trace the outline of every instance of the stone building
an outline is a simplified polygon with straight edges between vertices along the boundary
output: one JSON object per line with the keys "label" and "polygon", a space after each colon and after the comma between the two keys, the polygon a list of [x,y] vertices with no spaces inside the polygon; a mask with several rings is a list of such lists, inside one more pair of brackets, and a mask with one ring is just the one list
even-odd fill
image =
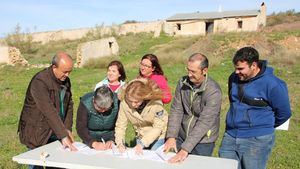
{"label": "stone building", "polygon": [[201,13],[203,12],[190,13],[176,14],[170,17],[165,20],[131,23],[129,23],[111,26],[104,26],[93,28],[87,28],[64,30],[41,32],[31,34],[34,42],[38,42],[47,43],[51,41],[56,41],[64,39],[74,40],[83,38],[89,33],[96,32],[102,35],[108,35],[113,36],[113,34],[120,35],[125,35],[129,33],[133,33],[134,34],[144,32],[149,33],[153,33],[154,37],[160,36],[161,31],[171,36],[175,35],[206,35],[207,33],[230,32],[256,31],[262,26],[266,26],[266,7],[265,3],[261,3],[260,9],[250,10],[229,11],[209,12]]}
{"label": "stone building", "polygon": [[172,35],[205,35],[209,33],[228,32],[257,31],[261,27],[266,25],[266,7],[265,3],[261,3],[260,9],[252,10],[227,11],[211,12],[207,12],[203,13],[199,12],[193,13],[186,13],[176,14],[166,19],[166,24],[165,22],[164,30],[167,34]]}
{"label": "stone building", "polygon": [[88,42],[78,45],[77,50],[77,61],[76,66],[81,67],[89,62],[90,60],[99,58],[107,56],[118,55],[119,49],[118,43],[114,37],[108,37],[110,38],[105,38],[98,40]]}

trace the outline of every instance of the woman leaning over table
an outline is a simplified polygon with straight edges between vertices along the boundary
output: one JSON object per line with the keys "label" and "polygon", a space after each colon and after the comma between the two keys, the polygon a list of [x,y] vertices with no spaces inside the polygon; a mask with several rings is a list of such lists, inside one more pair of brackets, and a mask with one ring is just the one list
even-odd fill
{"label": "woman leaning over table", "polygon": [[115,133],[115,141],[117,146],[121,152],[125,150],[125,146],[124,142],[125,138],[125,132],[129,121],[132,124],[135,130],[136,134],[136,140],[137,144],[134,148],[137,154],[141,154],[143,149],[149,149],[154,150],[164,144],[165,135],[167,127],[168,118],[168,114],[164,108],[161,101],[162,97],[162,92],[154,82],[150,80],[142,78],[144,79],[136,79],[128,83],[127,87],[122,91],[120,108],[116,124]]}

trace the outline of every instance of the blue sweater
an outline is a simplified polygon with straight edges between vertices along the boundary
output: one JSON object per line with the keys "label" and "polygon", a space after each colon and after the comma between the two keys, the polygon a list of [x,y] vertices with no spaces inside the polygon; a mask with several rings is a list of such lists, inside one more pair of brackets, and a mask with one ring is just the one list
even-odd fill
{"label": "blue sweater", "polygon": [[[260,136],[270,134],[274,132],[274,128],[282,124],[291,117],[291,112],[288,93],[287,87],[285,82],[274,75],[272,67],[267,67],[267,62],[262,60],[261,66],[261,70],[258,75],[251,79],[247,81],[240,81],[238,76],[234,72],[231,76],[229,80],[229,86],[230,108],[227,114],[226,121],[226,132],[233,137],[238,138],[244,138]],[[264,106],[251,105],[245,102],[246,99],[251,100],[258,101],[263,101],[267,104]],[[240,85],[240,91],[238,90]]]}

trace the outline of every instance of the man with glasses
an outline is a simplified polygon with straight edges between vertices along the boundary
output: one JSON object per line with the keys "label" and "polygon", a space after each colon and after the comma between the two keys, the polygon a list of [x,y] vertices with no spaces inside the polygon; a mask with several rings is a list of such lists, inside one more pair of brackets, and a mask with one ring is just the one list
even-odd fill
{"label": "man with glasses", "polygon": [[97,150],[102,150],[111,149],[114,142],[114,134],[115,134],[114,130],[118,112],[119,110],[119,101],[116,93],[113,93],[108,86],[104,85],[96,89],[95,92],[91,92],[86,94],[80,98],[80,102],[77,113],[76,127],[78,135],[82,139],[84,143],[88,145],[88,146]]}
{"label": "man with glasses", "polygon": [[208,60],[206,56],[200,53],[195,53],[189,57],[187,64],[187,71],[188,75],[181,78],[177,85],[169,116],[167,133],[166,136],[167,140],[164,149],[167,152],[173,149],[177,154],[168,161],[174,163],[181,162],[185,160],[189,154],[208,156],[211,156],[219,133],[221,103],[222,95],[221,90],[217,82],[216,82],[208,76]]}

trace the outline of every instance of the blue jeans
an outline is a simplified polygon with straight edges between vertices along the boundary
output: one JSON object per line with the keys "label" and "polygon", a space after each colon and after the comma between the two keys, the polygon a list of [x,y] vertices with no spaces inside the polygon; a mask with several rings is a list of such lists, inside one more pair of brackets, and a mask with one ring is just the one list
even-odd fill
{"label": "blue jeans", "polygon": [[[196,155],[207,156],[212,156],[213,150],[215,146],[215,143],[198,143],[191,152],[190,154]],[[180,137],[176,139],[176,144],[178,151],[181,148],[181,144],[184,142],[182,138],[180,138]]]}
{"label": "blue jeans", "polygon": [[219,152],[219,156],[222,158],[236,159],[239,163],[239,169],[265,169],[266,167],[267,161],[270,154],[275,141],[275,135],[274,133],[267,135],[255,137],[247,138],[236,138],[232,137],[228,134],[225,131]]}
{"label": "blue jeans", "polygon": [[[158,148],[164,144],[165,140],[163,139],[158,139],[160,140],[155,140],[152,144],[148,145],[150,146],[144,149],[149,149],[154,151]],[[136,143],[139,144],[140,142],[140,140],[138,139],[136,139]]]}

